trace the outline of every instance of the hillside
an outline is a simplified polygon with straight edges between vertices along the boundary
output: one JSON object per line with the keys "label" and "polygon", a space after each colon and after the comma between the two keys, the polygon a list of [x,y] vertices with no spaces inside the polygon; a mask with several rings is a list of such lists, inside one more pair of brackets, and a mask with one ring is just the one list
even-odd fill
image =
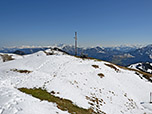
{"label": "hillside", "polygon": [[[85,113],[96,114],[152,114],[152,106],[149,102],[149,95],[152,89],[152,83],[143,77],[139,72],[123,69],[113,64],[103,61],[99,61],[95,59],[82,59],[78,57],[71,56],[58,51],[54,51],[53,55],[47,55],[42,51],[29,55],[25,55],[15,60],[6,62],[1,62],[0,65],[0,114],[67,114],[76,112],[78,114],[87,114]],[[49,49],[45,52],[51,53]]]}
{"label": "hillside", "polygon": [[135,69],[148,73],[152,74],[152,63],[147,62],[143,63],[145,62],[141,63],[139,63],[133,64],[127,67],[130,68]]}

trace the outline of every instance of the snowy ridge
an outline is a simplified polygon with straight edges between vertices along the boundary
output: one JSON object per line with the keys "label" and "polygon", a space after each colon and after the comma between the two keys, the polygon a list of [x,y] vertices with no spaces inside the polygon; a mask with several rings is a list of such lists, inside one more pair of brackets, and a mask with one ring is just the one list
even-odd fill
{"label": "snowy ridge", "polygon": [[[28,88],[40,88],[38,87],[44,88],[49,92],[54,91],[56,96],[63,98],[68,99],[78,106],[86,109],[91,108],[96,112],[100,110],[108,114],[152,114],[152,107],[149,103],[149,94],[152,89],[152,84],[146,80],[141,79],[134,71],[125,70],[113,65],[114,67],[113,69],[105,64],[110,64],[108,62],[77,58],[73,56],[67,55],[61,52],[55,51],[53,55],[47,55],[42,51],[34,54],[24,56],[23,58],[7,62],[0,64],[0,114],[57,114],[68,114],[68,111],[63,111],[57,108],[56,104],[46,101],[42,101],[24,93],[20,92],[17,88],[25,87]],[[15,72],[11,69],[26,70],[33,71],[30,73],[23,73]],[[102,77],[98,76],[101,72],[104,76]],[[96,68],[92,66],[92,65],[96,65]],[[144,102],[144,105],[139,103]],[[46,52],[50,52],[48,49]],[[117,70],[115,72],[115,67]]]}
{"label": "snowy ridge", "polygon": [[130,68],[142,71],[148,73],[152,74],[152,63],[146,62],[142,62],[144,63],[139,63],[133,64],[127,67]]}

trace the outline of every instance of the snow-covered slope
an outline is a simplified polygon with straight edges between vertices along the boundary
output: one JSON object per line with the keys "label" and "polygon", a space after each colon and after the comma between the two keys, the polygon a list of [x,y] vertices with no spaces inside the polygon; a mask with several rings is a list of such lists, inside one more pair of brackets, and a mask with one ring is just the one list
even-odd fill
{"label": "snow-covered slope", "polygon": [[145,72],[150,73],[152,74],[152,63],[146,62],[142,62],[144,63],[139,63],[133,64],[127,67],[130,68],[138,70]]}
{"label": "snow-covered slope", "polygon": [[[60,110],[55,103],[53,103],[46,101],[41,101],[27,94],[21,92],[16,88],[38,88],[40,87],[47,90],[49,92],[54,91],[54,95],[63,98],[68,99],[78,106],[86,109],[91,108],[96,112],[102,111],[107,114],[152,114],[152,105],[149,104],[149,94],[152,89],[152,84],[146,80],[141,79],[134,71],[125,70],[118,67],[107,62],[87,59],[75,58],[77,57],[67,55],[60,52],[54,51],[54,55],[50,55],[46,56],[46,53],[40,51],[40,52],[30,55],[24,56],[24,58],[11,61],[0,64],[0,114],[63,114],[67,114],[70,112]],[[26,70],[31,72],[25,73],[16,72],[20,70]],[[46,51],[49,52],[49,50]]]}

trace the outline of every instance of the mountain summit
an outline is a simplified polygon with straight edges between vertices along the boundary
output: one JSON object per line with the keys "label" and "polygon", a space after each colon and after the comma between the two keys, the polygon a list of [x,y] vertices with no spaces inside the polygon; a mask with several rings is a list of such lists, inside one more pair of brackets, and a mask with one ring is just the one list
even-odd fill
{"label": "mountain summit", "polygon": [[149,94],[152,89],[152,83],[145,78],[141,72],[131,70],[126,68],[122,68],[111,63],[94,59],[84,59],[77,57],[71,56],[59,51],[51,50],[46,50],[45,52],[41,51],[30,55],[26,55],[21,58],[7,62],[0,63],[0,114],[5,114],[3,113],[12,114],[74,114],[72,113],[81,114],[86,114],[84,113],[93,114],[148,114],[152,113],[152,106],[149,102]]}

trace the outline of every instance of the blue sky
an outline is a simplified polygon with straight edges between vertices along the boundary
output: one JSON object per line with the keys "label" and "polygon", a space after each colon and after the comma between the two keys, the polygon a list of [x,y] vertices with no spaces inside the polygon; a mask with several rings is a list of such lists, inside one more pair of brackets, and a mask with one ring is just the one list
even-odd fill
{"label": "blue sky", "polygon": [[78,33],[78,44],[82,46],[93,46],[97,45],[104,46],[120,45],[127,44],[150,44],[152,41],[152,0],[0,0],[0,47],[7,46],[35,45],[49,45],[62,43],[69,44],[74,44],[74,32],[77,31]]}

